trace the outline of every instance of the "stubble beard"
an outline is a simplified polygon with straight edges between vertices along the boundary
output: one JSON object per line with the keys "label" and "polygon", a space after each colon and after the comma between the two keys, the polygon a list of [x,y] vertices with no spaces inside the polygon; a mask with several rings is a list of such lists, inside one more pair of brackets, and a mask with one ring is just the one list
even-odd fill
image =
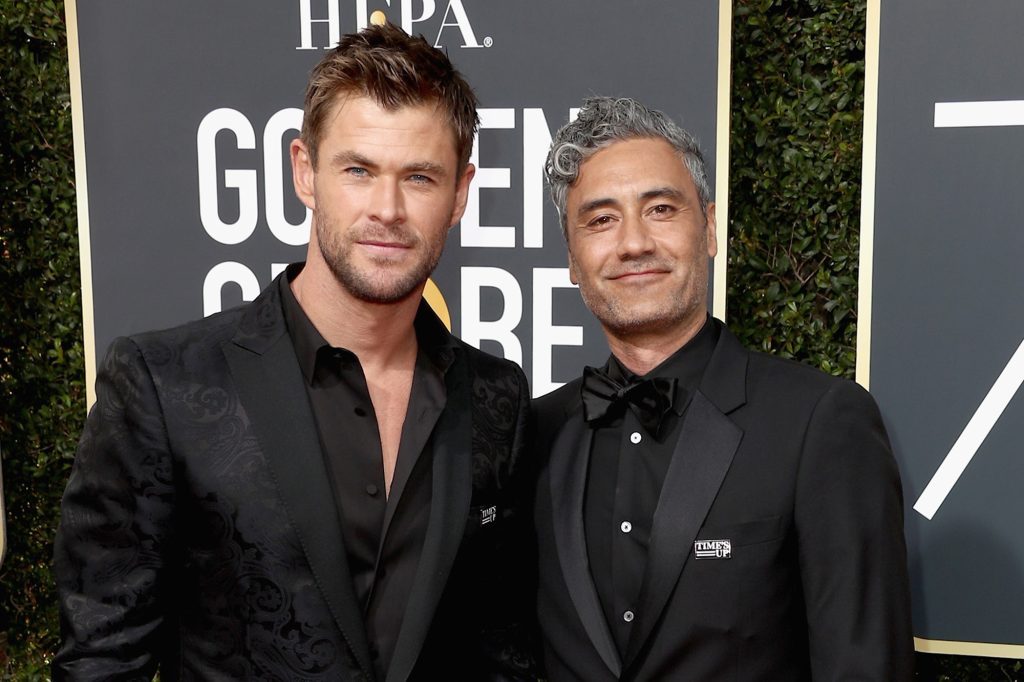
{"label": "stubble beard", "polygon": [[319,249],[323,259],[339,284],[357,299],[370,303],[387,304],[402,301],[421,288],[438,264],[443,250],[443,241],[438,244],[426,244],[413,233],[397,228],[382,228],[381,235],[408,245],[420,255],[416,261],[404,267],[381,257],[368,268],[361,268],[353,263],[353,251],[356,247],[354,243],[345,239],[335,227],[332,221],[320,216],[315,222]]}
{"label": "stubble beard", "polygon": [[646,298],[628,299],[613,292],[603,293],[591,287],[585,278],[581,278],[579,289],[583,302],[608,333],[618,337],[655,333],[672,330],[692,317],[703,316],[706,310],[708,275],[706,267],[693,272],[690,282],[655,300]]}

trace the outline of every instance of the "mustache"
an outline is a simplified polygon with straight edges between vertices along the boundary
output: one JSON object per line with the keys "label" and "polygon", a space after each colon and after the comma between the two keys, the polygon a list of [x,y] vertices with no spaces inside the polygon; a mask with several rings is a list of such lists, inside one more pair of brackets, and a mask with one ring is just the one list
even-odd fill
{"label": "mustache", "polygon": [[420,239],[416,233],[401,226],[368,226],[356,229],[351,237],[351,241],[358,242],[372,241],[376,242],[395,243],[405,247],[411,247],[419,243]]}
{"label": "mustache", "polygon": [[643,257],[637,259],[624,262],[614,269],[605,273],[605,277],[612,278],[649,271],[669,271],[673,268],[671,262],[655,257]]}

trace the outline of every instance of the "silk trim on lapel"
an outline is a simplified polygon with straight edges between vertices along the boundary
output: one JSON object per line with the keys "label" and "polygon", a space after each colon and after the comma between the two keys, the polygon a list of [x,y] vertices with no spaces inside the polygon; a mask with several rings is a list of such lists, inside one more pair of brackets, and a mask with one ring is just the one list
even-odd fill
{"label": "silk trim on lapel", "polygon": [[472,494],[472,388],[468,364],[458,353],[446,376],[447,400],[445,408],[436,425],[433,440],[433,477],[430,516],[421,554],[386,680],[390,682],[405,682],[411,674],[430,629],[437,606],[446,584],[466,527]]}
{"label": "silk trim on lapel", "polygon": [[[301,373],[290,339],[282,328],[280,336],[259,352],[230,343],[224,345],[224,351],[242,403],[251,417],[252,424],[272,471],[292,524],[297,533],[317,583],[353,655],[369,680],[374,676],[362,615],[352,585],[335,501],[324,462],[315,421],[310,408]],[[244,344],[252,348],[251,338]]]}
{"label": "silk trim on lapel", "polygon": [[621,664],[618,651],[605,618],[589,569],[583,519],[583,504],[592,434],[583,418],[581,405],[575,410],[569,411],[566,422],[553,443],[549,474],[555,544],[566,584],[577,613],[591,641],[604,663],[617,678],[620,674]]}
{"label": "silk trim on lapel", "polygon": [[697,534],[720,488],[743,436],[743,431],[717,409],[699,390],[688,408],[676,447],[666,475],[654,517],[645,575],[638,602],[640,606],[627,649],[626,666],[631,666],[664,610],[690,554]]}

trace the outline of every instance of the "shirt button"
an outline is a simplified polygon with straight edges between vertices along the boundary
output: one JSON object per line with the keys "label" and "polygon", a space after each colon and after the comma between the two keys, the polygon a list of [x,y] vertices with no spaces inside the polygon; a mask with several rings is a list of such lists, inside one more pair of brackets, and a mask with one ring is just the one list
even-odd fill
{"label": "shirt button", "polygon": [[623,620],[627,623],[631,623],[634,619],[634,611],[628,610],[623,613]]}
{"label": "shirt button", "polygon": [[379,490],[376,485],[371,483],[366,486],[365,489],[366,493],[371,496],[375,496],[378,494]]}
{"label": "shirt button", "polygon": [[630,521],[623,521],[620,526],[621,531],[624,533],[629,533],[632,528]]}
{"label": "shirt button", "polygon": [[638,444],[641,442],[642,438],[641,434],[638,432],[633,432],[630,436],[630,441],[634,444]]}

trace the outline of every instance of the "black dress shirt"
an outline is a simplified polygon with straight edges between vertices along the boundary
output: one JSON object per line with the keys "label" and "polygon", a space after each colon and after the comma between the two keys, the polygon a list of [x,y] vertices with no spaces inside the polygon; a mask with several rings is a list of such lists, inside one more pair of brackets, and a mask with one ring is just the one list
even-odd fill
{"label": "black dress shirt", "polygon": [[281,297],[285,318],[303,375],[335,496],[355,596],[363,608],[366,632],[378,679],[384,679],[393,654],[424,541],[430,511],[432,483],[432,431],[446,404],[445,373],[453,361],[449,334],[428,316],[418,315],[415,325],[419,347],[390,495],[385,492],[382,450],[376,416],[359,358],[348,349],[331,347],[307,317],[288,285],[299,271],[298,267],[281,280]]}
{"label": "black dress shirt", "polygon": [[[678,378],[673,407],[664,417],[657,434],[648,432],[631,409],[623,407],[594,424],[584,503],[584,527],[591,573],[607,621],[620,652],[626,652],[644,576],[653,519],[664,480],[678,440],[685,411],[697,387],[718,340],[718,328],[707,321],[695,337],[643,378]],[[611,378],[622,384],[638,378],[611,355],[605,368]]]}

